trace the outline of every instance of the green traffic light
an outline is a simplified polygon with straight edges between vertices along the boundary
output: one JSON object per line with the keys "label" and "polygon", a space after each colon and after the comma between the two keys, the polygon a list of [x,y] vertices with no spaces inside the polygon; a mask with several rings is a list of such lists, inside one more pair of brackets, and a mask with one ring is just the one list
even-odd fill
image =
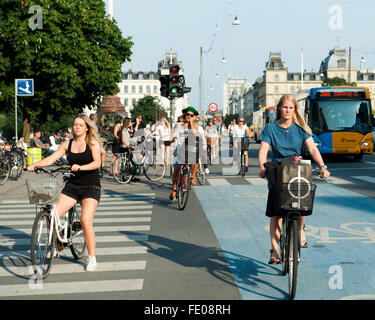
{"label": "green traffic light", "polygon": [[175,87],[171,89],[170,92],[172,94],[177,94],[177,88]]}

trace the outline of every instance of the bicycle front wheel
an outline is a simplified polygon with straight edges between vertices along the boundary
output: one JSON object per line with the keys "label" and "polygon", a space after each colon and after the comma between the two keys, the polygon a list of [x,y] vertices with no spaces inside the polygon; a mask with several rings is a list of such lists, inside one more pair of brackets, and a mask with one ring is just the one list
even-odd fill
{"label": "bicycle front wheel", "polygon": [[299,246],[299,237],[298,224],[296,219],[292,219],[289,224],[288,241],[288,274],[289,292],[289,296],[290,300],[294,299],[296,293],[297,281],[297,275],[299,255],[298,244]]}
{"label": "bicycle front wheel", "polygon": [[9,161],[5,158],[1,159],[0,160],[0,186],[8,179],[10,172],[10,166]]}
{"label": "bicycle front wheel", "polygon": [[201,164],[199,164],[196,175],[197,179],[199,184],[202,185],[205,183],[205,174],[204,169]]}
{"label": "bicycle front wheel", "polygon": [[240,172],[242,176],[245,176],[245,154],[243,151],[241,154],[241,168]]}
{"label": "bicycle front wheel", "polygon": [[69,232],[68,236],[70,239],[70,249],[75,259],[80,259],[83,257],[86,246],[85,238],[84,237],[84,233],[81,221],[81,213],[82,209],[80,203],[77,203],[73,208],[69,210],[68,220],[69,224]]}
{"label": "bicycle front wheel", "polygon": [[39,278],[43,279],[47,277],[50,271],[54,255],[56,250],[55,243],[55,232],[53,231],[50,240],[50,231],[53,227],[51,224],[51,218],[50,213],[43,210],[37,214],[32,228],[31,241],[31,257],[32,267],[35,275]]}
{"label": "bicycle front wheel", "polygon": [[177,188],[178,192],[177,190],[178,205],[180,210],[183,210],[186,206],[188,200],[190,188],[191,188],[190,174],[190,170],[186,168],[180,177],[179,182]]}
{"label": "bicycle front wheel", "polygon": [[133,166],[131,162],[125,157],[119,157],[114,161],[113,166],[113,175],[116,181],[121,184],[125,184],[129,182],[132,179],[133,175]]}

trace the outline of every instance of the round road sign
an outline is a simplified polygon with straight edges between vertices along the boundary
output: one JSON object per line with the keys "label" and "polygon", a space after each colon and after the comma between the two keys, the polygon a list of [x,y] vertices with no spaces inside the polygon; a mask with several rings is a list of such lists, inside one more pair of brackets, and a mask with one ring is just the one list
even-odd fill
{"label": "round road sign", "polygon": [[210,103],[208,109],[209,107],[209,111],[212,112],[216,112],[218,109],[218,105],[215,103]]}

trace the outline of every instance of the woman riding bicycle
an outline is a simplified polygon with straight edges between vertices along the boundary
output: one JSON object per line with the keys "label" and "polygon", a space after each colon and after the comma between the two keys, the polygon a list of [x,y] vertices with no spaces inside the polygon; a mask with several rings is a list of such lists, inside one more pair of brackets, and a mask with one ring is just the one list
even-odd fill
{"label": "woman riding bicycle", "polygon": [[[321,173],[325,178],[329,177],[330,173],[324,163],[320,153],[313,140],[310,129],[300,113],[298,104],[294,97],[290,95],[283,95],[278,102],[277,107],[276,120],[267,124],[263,130],[260,138],[261,142],[258,159],[259,160],[260,170],[259,176],[264,179],[266,176],[265,164],[267,160],[267,155],[270,145],[273,153],[272,162],[280,162],[284,159],[296,155],[301,155],[304,143],[312,158],[320,167]],[[267,204],[266,216],[270,217],[271,254],[269,264],[275,264],[280,263],[280,258],[278,253],[281,228],[282,218],[275,213],[273,200],[269,192]],[[307,247],[306,238],[304,232],[305,218],[303,215],[300,221],[301,247]]]}
{"label": "woman riding bicycle", "polygon": [[34,164],[27,167],[28,171],[33,172],[35,167],[44,167],[49,166],[66,154],[69,164],[74,175],[66,184],[61,193],[59,201],[56,206],[59,219],[78,202],[80,201],[82,206],[82,225],[89,256],[86,271],[95,271],[97,264],[95,254],[96,241],[93,226],[93,221],[96,210],[100,200],[101,190],[99,175],[99,170],[101,163],[101,141],[97,134],[95,129],[86,115],[80,114],[73,119],[73,126],[74,138],[61,143],[58,148],[53,154]]}
{"label": "woman riding bicycle", "polygon": [[[203,128],[197,124],[197,119],[198,113],[194,107],[190,106],[182,110],[184,122],[183,123],[179,123],[175,126],[174,131],[172,135],[171,140],[172,142],[175,138],[177,139],[176,144],[174,167],[172,182],[172,190],[169,198],[172,202],[176,199],[177,187],[179,176],[179,165],[184,163],[189,160],[192,153],[189,152],[189,159],[185,159],[186,153],[189,149],[189,147],[193,147],[195,150],[196,136],[200,139],[199,145],[202,152],[206,147],[206,143]],[[192,161],[190,161],[191,167],[191,184],[196,186],[196,173],[199,165],[197,159],[195,151],[192,157]],[[188,139],[189,145],[186,145],[186,139]],[[188,150],[185,149],[187,146]]]}
{"label": "woman riding bicycle", "polygon": [[[238,121],[238,125],[233,129],[233,133],[234,153],[234,160],[238,160],[238,156],[239,156],[241,152],[241,148],[242,138],[250,137],[249,136],[249,130],[246,124],[244,124],[244,118],[240,117]],[[245,152],[244,150],[245,158],[245,172],[249,171],[248,170],[248,154],[247,149]]]}

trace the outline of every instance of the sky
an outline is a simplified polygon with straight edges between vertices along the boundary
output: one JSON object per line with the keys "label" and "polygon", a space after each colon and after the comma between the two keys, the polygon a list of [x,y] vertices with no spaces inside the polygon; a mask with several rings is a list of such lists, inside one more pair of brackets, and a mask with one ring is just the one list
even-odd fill
{"label": "sky", "polygon": [[[114,0],[114,17],[125,38],[131,36],[134,43],[132,50],[132,64],[133,72],[144,71],[157,71],[157,64],[171,48],[176,52],[184,70],[186,85],[193,89],[189,95],[191,105],[199,108],[200,47],[203,47],[204,111],[211,102],[216,102],[221,110],[223,99],[223,83],[231,76],[244,76],[252,85],[258,77],[263,75],[264,68],[270,52],[280,52],[290,72],[299,72],[301,68],[301,47],[304,53],[304,69],[318,71],[322,60],[327,57],[330,50],[337,46],[347,49],[352,48],[352,60],[357,68],[363,55],[366,61],[366,68],[375,70],[375,0],[234,0],[230,1],[220,0]],[[241,25],[232,25],[236,15]],[[124,63],[122,71],[128,71],[128,63]],[[224,56],[227,62],[221,62]]]}

